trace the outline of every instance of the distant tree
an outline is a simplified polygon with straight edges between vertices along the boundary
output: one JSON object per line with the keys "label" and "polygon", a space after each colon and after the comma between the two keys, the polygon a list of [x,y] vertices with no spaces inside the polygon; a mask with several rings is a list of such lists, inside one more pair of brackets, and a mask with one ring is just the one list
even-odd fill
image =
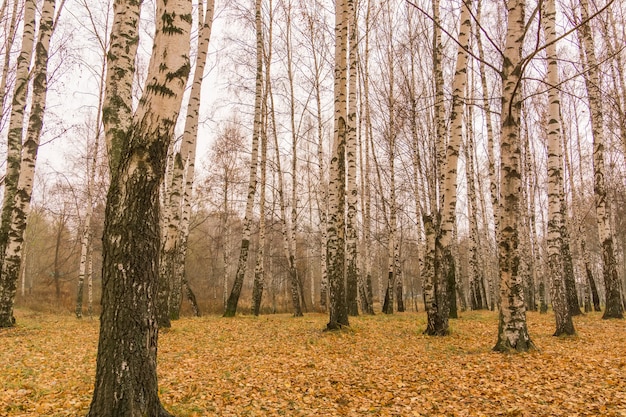
{"label": "distant tree", "polygon": [[259,143],[262,123],[263,60],[263,48],[262,25],[260,24],[262,17],[262,4],[261,0],[255,0],[256,57],[255,93],[254,112],[254,118],[252,134],[251,153],[251,157],[249,169],[249,175],[248,188],[244,218],[244,226],[240,249],[239,260],[238,258],[237,269],[224,314],[224,317],[231,317],[235,316],[239,299],[241,292],[247,267],[247,263],[250,247],[250,240],[253,217],[253,210],[257,184],[257,174]]}

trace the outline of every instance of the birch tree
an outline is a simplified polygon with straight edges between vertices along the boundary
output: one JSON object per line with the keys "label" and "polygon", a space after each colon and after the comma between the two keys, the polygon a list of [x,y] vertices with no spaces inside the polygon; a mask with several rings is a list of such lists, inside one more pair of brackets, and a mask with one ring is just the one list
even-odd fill
{"label": "birch tree", "polygon": [[327,330],[335,330],[349,325],[345,293],[345,187],[346,183],[345,172],[346,163],[345,154],[347,127],[347,55],[349,8],[348,0],[336,0],[335,5],[335,28],[334,105],[334,134],[330,166],[329,189],[329,206],[327,236],[327,255],[329,290],[329,322],[327,326]]}
{"label": "birch tree", "polygon": [[359,280],[357,252],[358,246],[357,219],[357,207],[358,199],[356,175],[357,169],[357,78],[358,52],[358,31],[357,0],[349,0],[349,58],[348,110],[347,117],[346,156],[347,171],[346,224],[346,290],[348,314],[354,316],[358,315],[357,289]]}
{"label": "birch tree", "polygon": [[[561,136],[560,121],[560,102],[558,89],[559,81],[556,47],[556,9],[554,0],[545,0],[542,11],[542,20],[546,23],[544,28],[546,44],[547,66],[548,101],[549,99],[547,135],[548,169],[548,233],[547,237],[548,253],[548,266],[552,283],[552,292],[551,296],[556,322],[555,337],[565,334],[572,335],[575,331],[565,291],[565,278],[564,249],[565,245],[569,246],[569,239],[565,239],[566,229],[565,218],[567,214],[565,210],[563,185]],[[569,253],[569,247],[565,250]]]}
{"label": "birch tree", "polygon": [[107,66],[107,84],[103,113],[111,176],[111,181],[107,197],[103,243],[103,267],[102,308],[94,392],[88,416],[139,416],[158,417],[171,416],[161,405],[158,394],[156,367],[158,332],[156,301],[158,290],[158,265],[161,237],[159,226],[159,190],[164,176],[167,151],[174,131],[190,69],[189,53],[192,16],[190,0],[159,0],[156,7],[157,20],[145,87],[136,111],[132,111],[132,89],[139,32],[140,2],[119,0],[114,3],[114,16]]}
{"label": "birch tree", "polygon": [[86,279],[88,283],[88,309],[90,316],[92,309],[92,296],[91,292],[92,278],[92,261],[93,249],[92,244],[93,238],[92,221],[94,205],[96,173],[98,163],[102,132],[102,109],[105,90],[106,72],[106,53],[109,47],[108,42],[110,27],[108,17],[112,4],[108,1],[105,11],[104,33],[94,18],[86,0],[82,4],[89,17],[89,30],[96,38],[100,53],[98,101],[95,124],[93,130],[93,148],[90,156],[87,160],[86,207],[81,238],[81,250],[78,279],[75,313],[78,318],[82,318],[84,285]]}
{"label": "birch tree", "polygon": [[520,132],[520,114],[522,101],[519,86],[523,72],[522,48],[525,35],[525,0],[512,0],[507,3],[508,15],[504,54],[501,72],[502,82],[502,106],[500,142],[501,160],[500,174],[501,180],[499,206],[500,224],[498,243],[500,286],[500,303],[498,337],[494,350],[505,352],[512,350],[526,351],[534,347],[528,332],[523,292],[523,283],[519,274],[520,254],[519,250],[520,214],[521,167]]}
{"label": "birch tree", "polygon": [[231,291],[227,301],[224,317],[233,317],[236,313],[238,303],[246,271],[249,252],[250,240],[253,217],[253,208],[257,185],[257,173],[259,138],[261,130],[262,119],[261,115],[262,109],[263,67],[263,48],[261,0],[255,0],[256,58],[255,96],[254,109],[254,116],[249,173],[248,188],[243,226],[243,231],[238,262],[235,277]]}
{"label": "birch tree", "polygon": [[[48,78],[48,62],[50,41],[64,3],[62,0],[56,13],[56,0],[45,0],[42,6],[37,39],[35,59],[32,71],[32,88],[31,107],[25,137],[21,138],[22,128],[15,128],[10,140],[8,161],[14,162],[13,158],[19,158],[19,166],[17,176],[17,181],[14,196],[9,185],[5,186],[5,199],[13,197],[5,249],[0,243],[0,249],[4,249],[0,279],[0,327],[8,327],[14,323],[13,308],[19,276],[26,223],[30,207],[37,157],[45,113],[46,105]],[[14,167],[9,167],[6,177],[15,174]],[[0,234],[5,230],[0,225]],[[20,105],[14,101],[13,106]],[[4,237],[0,235],[1,243]]]}
{"label": "birch tree", "polygon": [[174,153],[171,177],[171,182],[164,206],[164,218],[163,247],[160,259],[160,291],[159,326],[170,327],[170,319],[178,319],[182,298],[183,276],[178,272],[177,265],[185,261],[180,256],[181,245],[185,244],[186,237],[181,233],[185,228],[181,227],[183,212],[190,203],[191,194],[195,173],[195,163],[202,84],[211,34],[214,10],[214,0],[208,0],[205,11],[202,2],[198,6],[198,34],[197,57],[188,105],[183,136],[180,148]]}
{"label": "birch tree", "polygon": [[590,109],[590,117],[593,148],[594,192],[596,213],[600,243],[602,251],[603,273],[606,295],[606,307],[602,318],[623,318],[623,307],[621,301],[620,286],[614,250],[614,240],[610,225],[609,204],[607,200],[607,193],[605,177],[605,131],[603,125],[603,109],[598,66],[594,48],[594,41],[589,20],[589,4],[587,0],[580,0],[582,23],[580,27],[580,36],[586,60],[584,77]]}
{"label": "birch tree", "polygon": [[[464,92],[467,79],[467,51],[471,30],[471,2],[465,0],[461,7],[456,66],[453,83],[452,105],[450,115],[450,137],[445,148],[445,165],[443,165],[443,176],[441,206],[441,220],[437,247],[440,258],[435,258],[435,279],[447,288],[451,317],[456,317],[456,272],[455,261],[452,249],[456,219],[457,169],[460,145],[462,141]],[[444,334],[448,332],[446,320],[442,319],[441,322],[446,324],[446,328],[426,330],[428,334]],[[437,305],[443,307],[437,314],[447,315],[448,311],[441,302]]]}
{"label": "birch tree", "polygon": [[268,97],[271,79],[270,75],[273,38],[273,9],[272,0],[269,0],[269,17],[268,40],[264,55],[265,71],[265,88],[263,93],[262,106],[262,119],[260,136],[261,144],[260,167],[260,186],[259,219],[259,246],[257,252],[257,257],[254,275],[252,301],[252,310],[254,315],[258,316],[260,312],[262,297],[265,285],[265,259],[266,231],[266,200],[267,178],[268,120]]}

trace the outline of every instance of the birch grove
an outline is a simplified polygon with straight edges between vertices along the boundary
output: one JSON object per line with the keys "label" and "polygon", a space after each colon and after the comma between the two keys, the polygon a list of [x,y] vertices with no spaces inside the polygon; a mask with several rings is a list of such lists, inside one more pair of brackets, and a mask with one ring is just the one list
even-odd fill
{"label": "birch grove", "polygon": [[[564,0],[490,2],[457,0],[415,1],[357,1],[189,0],[141,2],[118,0],[109,14],[88,2],[5,0],[0,11],[1,112],[0,133],[5,142],[0,233],[0,327],[13,327],[17,309],[41,303],[83,317],[91,281],[95,313],[109,318],[113,283],[123,282],[130,262],[116,245],[145,255],[141,270],[143,302],[123,301],[154,316],[162,329],[183,315],[292,313],[295,317],[322,312],[329,315],[327,330],[345,329],[358,314],[421,312],[425,318],[420,333],[444,337],[469,310],[491,309],[498,334],[495,351],[525,351],[535,346],[525,315],[554,313],[557,335],[574,334],[579,322],[602,311],[604,318],[621,319],[626,299],[626,211],[626,138],[626,60],[623,4],[608,0],[575,2]],[[145,221],[143,232],[132,237],[111,229],[132,221]],[[158,70],[157,59],[180,59],[179,69]],[[185,7],[171,22],[155,16],[174,7]],[[107,207],[96,185],[111,179]],[[152,322],[140,330],[147,340],[156,340]],[[130,205],[145,217],[122,220]],[[153,139],[148,120],[158,124],[159,139]],[[144,180],[150,183],[140,192],[132,187]],[[108,170],[96,161],[108,157]],[[122,269],[111,271],[114,257]],[[156,173],[139,174],[147,166]],[[157,149],[149,155],[140,149]]]}

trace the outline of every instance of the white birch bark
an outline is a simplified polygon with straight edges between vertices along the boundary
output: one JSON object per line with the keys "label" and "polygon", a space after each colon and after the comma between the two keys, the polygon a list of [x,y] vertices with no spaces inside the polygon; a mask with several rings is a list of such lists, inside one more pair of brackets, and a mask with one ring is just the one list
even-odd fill
{"label": "white birch bark", "polygon": [[[441,257],[436,263],[436,278],[442,286],[446,286],[446,293],[450,300],[448,309],[443,299],[438,300],[438,305],[442,310],[439,314],[457,317],[456,306],[456,296],[455,261],[452,250],[456,217],[457,169],[460,146],[463,134],[463,120],[465,96],[465,87],[467,80],[467,67],[468,57],[465,48],[469,48],[469,40],[471,33],[471,1],[464,1],[461,8],[456,67],[452,85],[452,103],[450,115],[450,136],[445,149],[445,163],[442,167],[443,180],[441,194],[441,220],[438,240],[440,245]],[[442,320],[446,325],[446,329],[436,329],[436,334],[448,333],[447,320]]]}
{"label": "white birch bark", "polygon": [[257,252],[257,256],[254,275],[252,302],[252,310],[255,317],[260,314],[263,293],[265,285],[265,256],[266,234],[266,211],[267,165],[267,142],[268,122],[269,118],[268,111],[268,97],[270,89],[271,77],[271,60],[273,44],[273,11],[272,0],[269,0],[269,7],[270,11],[269,16],[268,39],[266,50],[264,54],[265,62],[265,88],[263,93],[262,110],[262,119],[260,136],[261,144],[260,169],[260,191],[259,214],[260,218],[259,223],[259,246]]}
{"label": "white birch bark", "polygon": [[[11,58],[12,48],[15,38],[17,30],[16,26],[19,2],[20,1],[14,0],[11,15],[9,22],[8,29],[5,29],[4,62],[0,82],[0,117],[4,118],[5,110],[5,103],[7,87],[7,83],[9,76],[9,72],[11,68]],[[3,12],[2,14],[4,22],[4,13],[6,9],[7,1],[3,2]]]}
{"label": "white birch bark", "polygon": [[363,226],[362,245],[363,243],[362,258],[364,263],[363,274],[361,274],[363,284],[360,289],[362,303],[361,308],[364,313],[374,315],[373,300],[372,275],[372,255],[370,246],[371,236],[371,185],[370,174],[371,170],[370,157],[370,145],[372,138],[372,129],[369,85],[370,81],[369,67],[370,45],[370,35],[372,3],[368,0],[365,19],[364,48],[364,54],[360,73],[362,76],[362,105],[363,109],[361,113],[364,117],[364,131],[362,137],[365,139],[361,143],[360,151],[364,147],[364,154],[365,163],[362,157],[360,161],[362,191],[361,193],[363,213]]}
{"label": "white birch bark", "polygon": [[348,104],[346,146],[346,162],[347,166],[346,177],[347,188],[346,203],[346,291],[348,314],[352,316],[358,316],[358,265],[358,254],[357,211],[358,197],[356,176],[357,168],[357,97],[358,33],[357,0],[348,0],[349,12],[349,64]]}
{"label": "white birch bark", "polygon": [[580,0],[581,17],[585,23],[580,28],[580,35],[586,59],[586,70],[584,77],[588,96],[590,111],[590,118],[593,142],[594,195],[599,238],[602,249],[603,275],[606,293],[606,307],[603,318],[623,318],[623,307],[621,301],[619,278],[617,272],[613,236],[610,225],[609,205],[607,199],[607,193],[605,177],[605,158],[604,154],[606,138],[603,123],[602,95],[600,89],[600,82],[598,72],[598,64],[594,48],[594,41],[589,22],[589,4],[587,0]]}
{"label": "white birch bark", "polygon": [[[4,253],[0,281],[0,328],[13,321],[13,307],[19,275],[26,224],[29,212],[38,151],[46,105],[47,89],[47,80],[48,50],[55,23],[56,0],[47,0],[42,4],[34,66],[32,71],[33,81],[31,107],[26,134],[21,150],[19,171]],[[5,195],[11,191],[5,187]],[[62,8],[63,2],[59,6],[59,12]],[[18,141],[17,134],[14,139]]]}
{"label": "white birch bark", "polygon": [[183,277],[177,271],[176,264],[185,260],[180,258],[180,243],[185,241],[186,237],[181,233],[184,229],[181,225],[183,212],[186,206],[191,204],[190,198],[195,175],[195,163],[202,84],[211,34],[214,11],[214,0],[208,0],[205,12],[202,4],[198,4],[198,42],[197,57],[185,122],[184,132],[179,150],[173,156],[173,164],[171,168],[172,179],[164,207],[164,237],[163,248],[160,260],[160,282],[166,290],[169,286],[170,292],[160,292],[162,311],[159,312],[159,325],[169,327],[169,319],[178,319],[182,298],[182,287]]}
{"label": "white birch bark", "polygon": [[503,62],[501,74],[502,78],[502,108],[500,146],[501,154],[501,166],[500,170],[501,182],[499,202],[500,226],[498,240],[500,283],[500,307],[498,337],[494,350],[507,352],[511,350],[524,351],[535,348],[528,333],[522,283],[519,273],[520,258],[519,247],[519,234],[521,230],[520,218],[521,212],[520,204],[521,176],[520,122],[521,100],[519,86],[522,75],[522,47],[525,34],[525,0],[513,0],[508,2],[508,18]]}
{"label": "white birch bark", "polygon": [[566,243],[564,238],[565,222],[566,213],[562,211],[564,207],[563,200],[563,184],[561,136],[560,121],[560,99],[557,87],[559,83],[556,43],[557,38],[556,29],[556,13],[555,0],[546,0],[543,5],[542,12],[542,19],[545,23],[544,30],[546,42],[547,68],[548,104],[547,146],[548,162],[548,231],[547,239],[548,253],[548,266],[552,280],[552,291],[551,296],[556,322],[555,336],[575,334],[575,329],[567,302],[565,290],[565,271],[563,247]]}
{"label": "white birch bark", "polygon": [[335,330],[349,325],[345,295],[345,177],[345,152],[347,129],[347,99],[346,95],[347,85],[347,53],[349,10],[349,6],[346,0],[336,0],[335,5],[335,44],[334,85],[334,133],[331,160],[329,170],[329,206],[327,234],[327,254],[329,289],[329,322],[327,326],[327,330]]}

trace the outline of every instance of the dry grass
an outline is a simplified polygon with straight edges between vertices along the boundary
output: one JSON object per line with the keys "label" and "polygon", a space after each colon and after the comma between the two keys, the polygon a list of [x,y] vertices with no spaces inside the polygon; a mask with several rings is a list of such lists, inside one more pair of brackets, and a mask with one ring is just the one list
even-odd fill
{"label": "dry grass", "polygon": [[[284,315],[224,319],[219,317],[187,318],[174,322],[171,330],[161,335],[159,357],[161,398],[164,405],[178,416],[335,416],[626,416],[626,323],[622,321],[604,321],[595,313],[574,319],[579,336],[566,338],[552,338],[553,320],[551,315],[528,314],[531,336],[540,350],[525,354],[498,354],[491,351],[496,336],[497,316],[489,312],[467,312],[460,319],[451,321],[452,335],[443,339],[421,335],[425,325],[425,313],[352,318],[350,330],[333,333],[322,332],[327,316],[315,314],[297,319]],[[0,332],[0,416],[78,416],[86,414],[93,387],[98,329],[97,320],[78,321],[70,316],[49,315],[18,310],[18,327]]]}

